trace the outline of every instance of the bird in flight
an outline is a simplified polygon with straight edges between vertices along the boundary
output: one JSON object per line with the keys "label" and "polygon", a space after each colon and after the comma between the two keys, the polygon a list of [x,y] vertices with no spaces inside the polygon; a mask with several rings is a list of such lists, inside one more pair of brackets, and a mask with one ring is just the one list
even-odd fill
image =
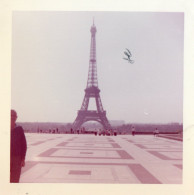
{"label": "bird in flight", "polygon": [[135,63],[133,62],[135,61],[130,59],[132,55],[130,51],[128,51],[130,50],[126,48],[127,51],[124,51],[124,54],[128,57],[126,58],[122,58],[124,59],[131,63]]}

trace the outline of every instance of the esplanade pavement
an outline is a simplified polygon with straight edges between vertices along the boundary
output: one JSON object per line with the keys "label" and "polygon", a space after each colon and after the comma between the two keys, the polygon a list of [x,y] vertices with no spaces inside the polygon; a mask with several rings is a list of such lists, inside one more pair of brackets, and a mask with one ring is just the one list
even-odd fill
{"label": "esplanade pavement", "polygon": [[159,137],[155,137],[151,135],[134,135],[101,136],[90,134],[44,134],[26,133],[27,144],[28,146],[26,158],[26,164],[22,171],[20,183],[99,183],[104,184],[108,183],[129,184],[182,184],[182,156],[183,147],[182,142],[170,139]]}

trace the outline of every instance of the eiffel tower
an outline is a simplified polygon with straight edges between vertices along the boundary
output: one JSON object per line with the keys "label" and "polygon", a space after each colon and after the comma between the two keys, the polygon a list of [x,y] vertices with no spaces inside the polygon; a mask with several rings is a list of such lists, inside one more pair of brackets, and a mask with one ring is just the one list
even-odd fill
{"label": "eiffel tower", "polygon": [[[90,56],[89,65],[89,70],[88,75],[87,86],[85,90],[85,95],[82,104],[81,108],[78,112],[77,116],[73,124],[73,130],[77,130],[80,129],[81,125],[86,122],[89,121],[96,121],[103,125],[104,130],[111,129],[111,126],[106,116],[106,112],[103,108],[100,96],[100,90],[98,87],[97,73],[96,56],[96,41],[95,36],[97,31],[93,21],[93,25],[92,25],[90,30],[91,34]],[[97,110],[88,110],[88,107],[90,98],[95,98],[96,106]]]}

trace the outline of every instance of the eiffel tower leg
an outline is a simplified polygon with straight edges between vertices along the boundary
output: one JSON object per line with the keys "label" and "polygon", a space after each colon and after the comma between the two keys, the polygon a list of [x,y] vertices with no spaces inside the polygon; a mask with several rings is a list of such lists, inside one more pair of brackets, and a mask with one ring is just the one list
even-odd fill
{"label": "eiffel tower leg", "polygon": [[95,98],[96,99],[96,103],[97,109],[99,113],[99,118],[100,116],[101,123],[105,129],[111,129],[111,125],[110,125],[106,116],[106,113],[103,109],[103,108],[100,96],[98,93]]}
{"label": "eiffel tower leg", "polygon": [[110,123],[109,123],[107,118],[105,114],[102,114],[102,116],[100,116],[101,124],[103,125],[104,129],[111,129],[111,127]]}
{"label": "eiffel tower leg", "polygon": [[[73,124],[73,129],[75,130],[79,129],[84,122],[84,118],[83,113],[82,115],[80,111],[78,111],[78,114]],[[87,94],[86,92],[82,103],[81,110],[83,111],[88,109],[89,99]]]}
{"label": "eiffel tower leg", "polygon": [[96,104],[98,112],[103,112],[103,108],[102,104],[99,93],[95,98],[96,102]]}
{"label": "eiffel tower leg", "polygon": [[87,110],[88,108],[89,100],[89,98],[86,93],[85,95],[82,103],[81,110]]}
{"label": "eiffel tower leg", "polygon": [[73,128],[72,126],[73,130],[78,130],[84,122],[84,118],[82,117],[78,114],[78,115],[75,120],[73,124]]}

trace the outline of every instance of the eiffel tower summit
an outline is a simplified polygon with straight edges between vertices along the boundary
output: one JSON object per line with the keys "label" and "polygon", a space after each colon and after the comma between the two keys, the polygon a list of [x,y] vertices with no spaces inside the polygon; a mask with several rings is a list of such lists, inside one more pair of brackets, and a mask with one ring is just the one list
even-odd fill
{"label": "eiffel tower summit", "polygon": [[[77,116],[73,124],[73,130],[77,130],[80,129],[81,125],[86,122],[90,121],[94,121],[98,122],[102,125],[105,130],[110,129],[111,129],[111,126],[106,116],[106,112],[103,108],[102,102],[100,96],[100,90],[98,87],[97,71],[96,58],[96,41],[95,37],[97,32],[95,24],[94,25],[94,21],[90,29],[91,35],[90,56],[89,65],[88,77],[87,84],[85,91],[85,95],[82,103],[81,108],[78,112]],[[96,103],[96,110],[88,110],[89,102],[90,98],[94,98]]]}

